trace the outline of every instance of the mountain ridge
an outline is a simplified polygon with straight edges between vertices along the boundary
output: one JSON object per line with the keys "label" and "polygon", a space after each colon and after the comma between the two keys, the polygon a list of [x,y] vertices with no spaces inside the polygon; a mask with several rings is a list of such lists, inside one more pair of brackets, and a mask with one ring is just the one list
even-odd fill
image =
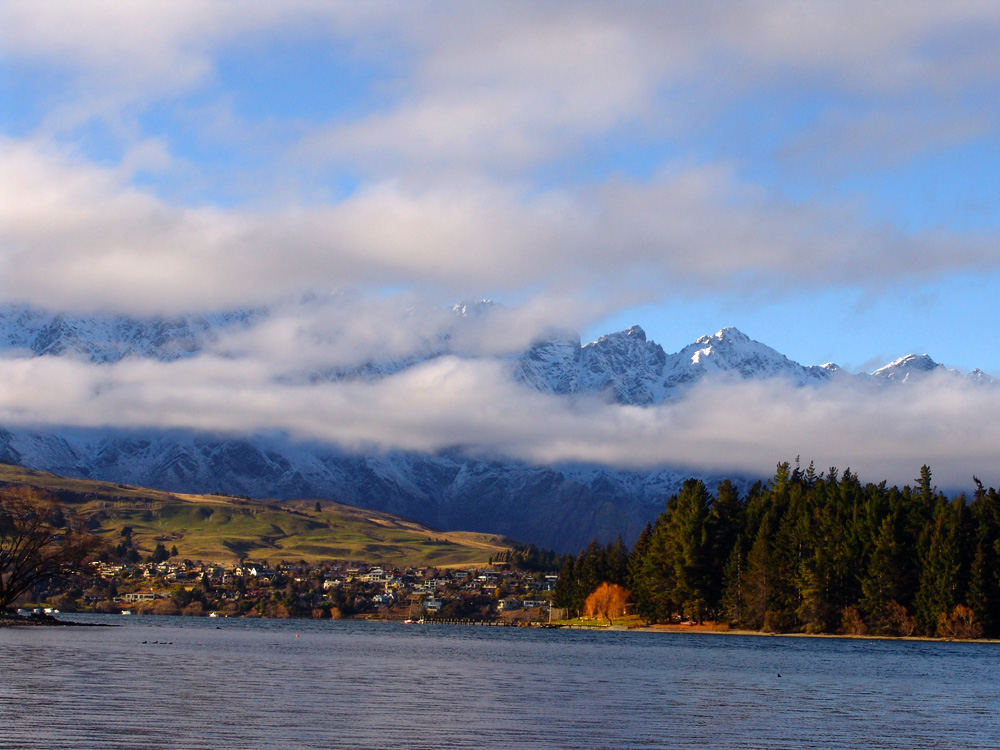
{"label": "mountain ridge", "polygon": [[[596,465],[543,466],[497,457],[476,457],[454,452],[354,454],[325,444],[296,442],[281,434],[261,433],[237,436],[173,429],[30,428],[0,424],[0,460],[66,475],[194,493],[216,492],[283,499],[321,497],[406,516],[439,528],[496,533],[564,551],[577,551],[593,538],[609,540],[619,533],[629,542],[662,510],[664,501],[691,475],[711,482],[723,477],[675,466],[636,471]],[[707,379],[742,382],[780,378],[798,388],[820,388],[835,382],[864,383],[876,388],[903,388],[928,375],[964,377],[982,386],[996,386],[996,380],[978,370],[964,376],[940,365],[926,355],[908,355],[870,373],[851,374],[833,365],[802,365],[734,328],[724,328],[669,354],[637,325],[582,344],[578,334],[562,331],[541,337],[523,350],[500,354],[460,350],[446,331],[422,339],[418,348],[403,356],[388,354],[351,365],[314,363],[308,371],[289,371],[286,376],[296,382],[384,379],[444,355],[498,360],[517,384],[558,397],[598,397],[619,405],[646,408],[682,399],[690,388]],[[103,368],[130,358],[154,358],[169,363],[214,349],[228,334],[249,332],[269,318],[266,309],[164,319],[146,319],[45,313],[23,307],[0,309],[0,355],[11,357],[71,357]],[[503,309],[491,303],[458,305],[450,311],[458,325],[487,318]],[[732,477],[745,486],[762,477]]]}
{"label": "mountain ridge", "polygon": [[[543,392],[562,395],[605,393],[618,403],[643,406],[679,398],[687,388],[706,377],[725,377],[745,380],[783,377],[800,386],[820,384],[846,376],[863,381],[904,383],[936,370],[960,374],[937,363],[926,354],[909,354],[868,373],[848,373],[835,364],[802,365],[733,327],[722,328],[714,334],[702,336],[675,353],[668,354],[660,345],[649,340],[642,326],[635,325],[583,344],[578,334],[563,331],[538,339],[524,350],[504,356],[516,381]],[[268,310],[260,308],[181,316],[140,318],[102,313],[88,316],[46,311],[24,305],[0,306],[0,352],[16,356],[68,356],[98,364],[113,364],[130,357],[155,359],[166,362],[199,355],[229,332],[249,330],[268,318]],[[372,358],[349,365],[316,366],[306,377],[311,381],[378,378],[390,376],[437,357],[453,353],[465,356],[498,356],[466,354],[451,347],[448,332],[408,355]],[[450,311],[460,321],[483,319],[503,307],[489,300],[456,304]],[[963,376],[976,383],[997,383],[996,379],[977,369]]]}

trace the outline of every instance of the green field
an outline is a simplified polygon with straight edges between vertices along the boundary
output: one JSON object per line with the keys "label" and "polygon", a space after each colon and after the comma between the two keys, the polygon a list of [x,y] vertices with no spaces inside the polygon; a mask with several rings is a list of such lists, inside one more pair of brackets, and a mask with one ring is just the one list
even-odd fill
{"label": "green field", "polygon": [[133,543],[145,557],[161,542],[169,549],[176,545],[179,559],[230,564],[245,556],[253,560],[314,562],[344,560],[398,566],[472,566],[485,564],[489,558],[514,544],[506,537],[470,532],[442,532],[390,514],[363,509],[328,500],[319,500],[320,510],[316,511],[316,500],[268,501],[242,499],[217,495],[185,495],[119,484],[68,478],[0,463],[0,487],[21,485],[33,487],[53,495],[89,522],[92,529],[113,547],[120,541],[120,531],[131,526]]}

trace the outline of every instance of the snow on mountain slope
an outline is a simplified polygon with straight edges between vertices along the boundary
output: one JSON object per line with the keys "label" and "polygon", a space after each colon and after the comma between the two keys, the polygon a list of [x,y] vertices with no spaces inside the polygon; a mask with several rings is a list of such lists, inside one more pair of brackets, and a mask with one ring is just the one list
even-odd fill
{"label": "snow on mountain slope", "polygon": [[603,336],[596,341],[581,347],[579,339],[575,334],[555,334],[547,340],[536,343],[518,358],[514,366],[514,376],[518,381],[543,392],[568,395],[604,393],[619,404],[646,405],[653,403],[666,355],[659,345],[647,341],[644,331],[637,325],[626,330]]}
{"label": "snow on mountain slope", "polygon": [[[275,435],[226,436],[154,429],[132,431],[12,428],[0,424],[0,460],[68,475],[150,486],[174,491],[223,492],[275,498],[324,497],[405,515],[438,527],[492,532],[566,551],[576,551],[592,538],[610,539],[619,532],[630,542],[645,523],[662,511],[665,499],[692,473],[681,468],[633,471],[597,466],[535,466],[516,461],[451,454],[435,455],[404,453],[353,455],[324,445],[305,445]],[[803,366],[732,327],[704,337],[669,355],[637,325],[582,346],[578,335],[559,331],[514,354],[463,354],[459,356],[499,357],[517,382],[542,392],[562,396],[598,396],[623,405],[650,407],[684,397],[685,390],[705,379],[741,381],[780,378],[800,387],[820,387],[839,378],[854,378],[894,388],[945,369],[925,355],[905,357],[870,374],[850,375],[833,365]],[[129,356],[170,361],[208,351],[225,336],[269,323],[269,312],[260,310],[164,319],[61,315],[24,307],[0,308],[0,356],[61,356],[88,360],[101,368]],[[316,356],[293,361],[309,361],[308,370],[288,372],[295,381],[352,379],[377,380],[389,377],[458,348],[448,332],[458,330],[446,315],[442,326],[418,341],[386,348],[381,340],[366,342],[360,362],[325,366],[323,347],[340,335],[319,316]],[[462,325],[492,314],[490,303],[457,305],[451,312]],[[976,370],[966,377],[977,383],[996,385],[992,377]]]}
{"label": "snow on mountain slope", "polygon": [[631,405],[650,405],[681,397],[687,388],[704,378],[768,379],[785,378],[800,386],[824,383],[842,374],[837,365],[801,366],[769,347],[751,339],[736,328],[726,328],[711,336],[703,336],[677,353],[668,355],[658,344],[648,341],[642,327],[634,326],[626,330],[603,336],[596,341],[581,347],[578,338],[567,334],[555,335],[534,345],[518,359],[514,369],[517,380],[542,391],[557,394],[582,394],[605,393],[615,402]]}
{"label": "snow on mountain slope", "polygon": [[981,369],[976,368],[966,375],[966,377],[969,381],[977,384],[990,385],[997,385],[999,381],[995,378],[985,373]]}
{"label": "snow on mountain slope", "polygon": [[[734,328],[725,328],[710,336],[703,336],[676,353],[667,355],[659,344],[648,341],[642,327],[633,326],[582,346],[578,334],[558,331],[530,346],[523,352],[508,357],[513,379],[542,392],[565,395],[598,394],[620,404],[645,406],[679,398],[689,386],[707,377],[746,380],[784,378],[800,386],[818,385],[849,375],[833,364],[803,366]],[[262,309],[233,311],[168,318],[138,318],[100,314],[85,316],[49,312],[25,306],[0,307],[0,352],[20,356],[70,356],[100,364],[113,363],[130,356],[168,361],[195,356],[234,330],[248,330],[268,319],[269,313]],[[454,353],[448,329],[416,342],[408,355],[378,355],[350,364],[315,365],[306,372],[288,372],[289,379],[310,381],[354,379],[378,380],[440,356]],[[926,355],[908,355],[875,371],[870,377],[877,382],[901,383],[943,367]],[[484,318],[502,306],[487,300],[458,304],[451,308],[457,322]],[[983,384],[997,383],[991,376],[975,370],[968,379]]]}
{"label": "snow on mountain slope", "polygon": [[603,336],[596,341],[582,348],[581,355],[579,383],[583,392],[607,392],[618,403],[637,405],[647,405],[655,402],[660,379],[666,359],[665,351],[657,344],[647,341],[645,333],[639,326],[633,326],[627,330]]}
{"label": "snow on mountain slope", "polygon": [[729,376],[747,380],[779,377],[789,379],[799,385],[815,384],[829,380],[839,369],[835,365],[813,366],[803,366],[790,360],[772,348],[753,340],[737,329],[732,327],[723,329],[711,336],[703,336],[677,353],[668,357],[664,370],[663,386],[666,393],[674,395],[677,389],[707,376]]}
{"label": "snow on mountain slope", "polygon": [[0,352],[29,352],[35,356],[72,356],[96,363],[113,363],[129,356],[151,358],[168,361],[196,355],[225,330],[235,326],[249,326],[264,314],[260,309],[166,318],[141,318],[104,314],[85,316],[54,313],[27,306],[18,305],[0,308]]}
{"label": "snow on mountain slope", "polygon": [[555,334],[546,340],[535,343],[522,355],[518,357],[513,369],[513,374],[516,380],[542,392],[565,395],[576,394],[579,389],[579,372],[582,350],[579,337],[574,334]]}
{"label": "snow on mountain slope", "polygon": [[880,368],[871,373],[873,378],[902,383],[934,371],[945,369],[943,365],[937,363],[926,354],[920,355],[910,354]]}

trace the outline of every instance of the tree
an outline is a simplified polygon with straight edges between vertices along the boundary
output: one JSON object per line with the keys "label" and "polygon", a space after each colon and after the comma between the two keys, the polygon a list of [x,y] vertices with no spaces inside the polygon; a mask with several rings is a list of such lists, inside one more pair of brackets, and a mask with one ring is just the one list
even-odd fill
{"label": "tree", "polygon": [[75,567],[98,547],[96,537],[89,533],[74,515],[65,511],[55,499],[34,489],[25,487],[14,487],[0,490],[0,611],[34,586]]}
{"label": "tree", "polygon": [[942,504],[937,513],[929,539],[928,547],[923,556],[919,587],[916,596],[916,617],[922,631],[929,636],[935,636],[941,615],[948,616],[957,604],[960,567],[957,526],[953,519],[954,513],[948,505]]}
{"label": "tree", "polygon": [[613,619],[624,615],[629,595],[628,591],[618,584],[604,582],[586,598],[584,605],[584,615],[588,617],[608,619],[609,625],[613,625]]}
{"label": "tree", "polygon": [[668,615],[678,612],[691,619],[701,621],[708,607],[707,598],[710,594],[709,557],[709,495],[703,481],[691,478],[685,482],[679,493],[668,501],[663,523],[656,527],[651,547],[656,554],[654,561],[661,569],[659,580],[655,582],[658,595],[662,598]]}

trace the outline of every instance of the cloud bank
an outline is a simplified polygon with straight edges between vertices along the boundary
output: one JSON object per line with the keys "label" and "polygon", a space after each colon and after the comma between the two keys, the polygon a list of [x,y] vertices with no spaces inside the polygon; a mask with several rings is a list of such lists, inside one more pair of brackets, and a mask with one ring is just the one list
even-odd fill
{"label": "cloud bank", "polygon": [[[941,479],[964,486],[972,473],[994,471],[999,421],[995,392],[944,379],[877,394],[850,386],[796,390],[779,383],[698,386],[684,402],[644,410],[545,396],[514,385],[502,363],[479,357],[517,352],[550,327],[581,329],[620,310],[667,301],[768,301],[833,294],[862,299],[975,277],[1000,278],[1000,220],[993,195],[1000,131],[1000,7],[996,2],[724,1],[706,3],[506,2],[385,2],[178,0],[171,2],[16,0],[0,5],[0,94],[16,104],[0,116],[0,300],[70,311],[169,314],[281,305],[307,294],[357,289],[345,308],[308,307],[227,338],[199,357],[167,364],[128,360],[106,367],[53,358],[0,358],[0,424],[164,427],[241,432],[276,429],[353,448],[433,450],[456,445],[536,462],[583,461],[642,467],[672,464],[757,473],[793,455],[906,482],[927,462]],[[437,353],[446,334],[457,357],[441,357],[373,383],[311,381],[329,371]],[[511,312],[459,329],[426,307],[486,295],[512,302]],[[956,317],[978,347],[995,327],[991,309],[982,321]],[[913,314],[916,330],[938,321]]]}
{"label": "cloud bank", "polygon": [[[631,4],[624,9],[602,3],[346,4],[303,1],[273,7],[261,3],[180,2],[154,8],[121,2],[7,3],[0,14],[6,37],[2,61],[30,81],[36,76],[53,87],[48,100],[28,102],[38,117],[0,141],[0,299],[82,310],[101,308],[143,313],[264,304],[309,290],[407,288],[454,300],[486,293],[519,300],[549,294],[575,301],[585,321],[589,299],[620,308],[677,295],[726,295],[751,287],[764,296],[793,288],[878,288],[1000,267],[996,228],[939,225],[914,231],[903,221],[877,217],[864,193],[840,186],[847,164],[854,179],[877,163],[902,164],[997,135],[1000,68],[988,42],[1000,32],[996,4],[787,3]],[[247,93],[225,75],[228,57],[252,45],[326,44],[362,72],[368,98],[303,119],[238,106]],[[709,145],[729,140],[767,143],[767,171],[816,176],[789,191],[762,176],[749,153]],[[332,76],[331,101],[343,71],[318,67],[300,76]],[[746,103],[761,98],[775,102],[762,114]]]}
{"label": "cloud bank", "polygon": [[[177,429],[240,435],[279,430],[300,441],[333,444],[350,451],[436,451],[459,448],[473,455],[502,456],[537,464],[590,463],[635,469],[667,467],[767,476],[776,461],[800,456],[820,467],[850,468],[866,479],[908,483],[922,464],[930,463],[941,486],[966,487],[974,474],[986,482],[1000,483],[995,460],[1000,437],[1000,389],[978,386],[950,374],[932,375],[901,387],[877,388],[845,380],[821,387],[797,388],[782,380],[732,383],[706,380],[693,388],[685,399],[652,407],[620,406],[595,397],[572,398],[541,394],[513,381],[510,359],[441,356],[377,380],[348,379],[332,382],[289,377],[288,366],[302,364],[308,357],[279,364],[269,357],[206,354],[173,362],[127,359],[113,365],[94,365],[66,357],[0,358],[0,425],[48,429],[66,426],[98,428]],[[267,350],[267,333],[256,352]]]}
{"label": "cloud bank", "polygon": [[176,207],[124,182],[114,170],[81,163],[26,142],[6,141],[0,157],[0,233],[2,237],[0,298],[60,309],[106,309],[143,313],[176,312],[264,304],[311,290],[350,287],[375,289],[387,286],[448,292],[453,298],[473,296],[486,286],[513,295],[532,288],[583,299],[601,297],[623,304],[655,297],[666,289],[733,292],[751,286],[759,290],[839,284],[869,285],[893,277],[927,278],[951,269],[996,268],[1000,263],[993,238],[943,230],[911,238],[887,226],[868,225],[846,206],[839,210],[773,200],[723,168],[695,167],[664,172],[644,183],[623,179],[571,194],[561,189],[527,197],[494,182],[462,187],[434,186],[411,189],[396,181],[371,185],[336,205],[251,211]]}

